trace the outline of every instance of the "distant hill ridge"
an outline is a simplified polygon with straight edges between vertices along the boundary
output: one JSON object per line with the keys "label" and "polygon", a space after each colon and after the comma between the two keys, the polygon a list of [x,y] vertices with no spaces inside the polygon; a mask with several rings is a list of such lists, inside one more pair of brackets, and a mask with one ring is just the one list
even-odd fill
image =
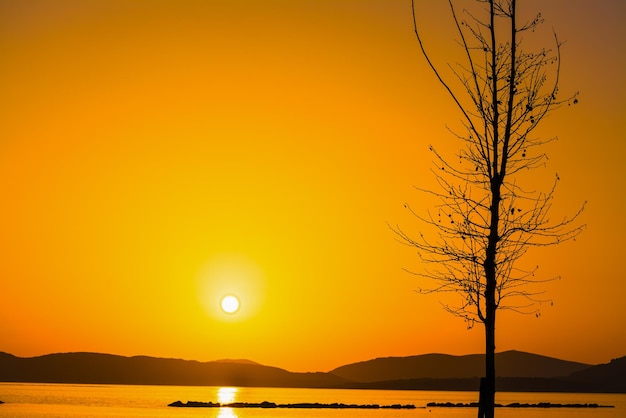
{"label": "distant hill ridge", "polygon": [[[111,384],[235,386],[328,388],[357,388],[447,390],[477,390],[484,363],[484,355],[455,356],[442,354],[429,354],[416,356],[380,358],[341,366],[327,373],[296,373],[242,359],[225,359],[208,362],[140,356],[129,357],[95,353],[61,353],[23,359],[0,351],[0,381],[9,382]],[[626,394],[626,357],[614,360],[608,364],[594,366],[518,351],[509,351],[496,354],[499,390],[508,391],[616,392]]]}
{"label": "distant hill ridge", "polygon": [[220,360],[215,360],[215,362],[222,363],[231,363],[246,364],[257,365],[261,365],[261,364],[250,360],[244,359],[218,359]]}
{"label": "distant hill ridge", "polygon": [[224,360],[208,362],[140,356],[128,357],[96,353],[59,353],[30,358],[20,358],[0,351],[0,381],[23,382],[72,383],[167,385],[238,386],[305,387],[335,387],[346,383],[345,379],[326,373],[293,373],[279,368],[261,365],[250,361],[232,360]]}
{"label": "distant hill ridge", "polygon": [[[345,365],[332,370],[331,373],[349,380],[361,382],[370,382],[418,378],[434,378],[441,379],[478,377],[483,375],[485,366],[484,355],[466,355],[458,356],[443,354],[428,354],[408,357],[393,357],[381,358]],[[561,377],[591,367],[587,364],[566,361],[544,356],[512,350],[496,354],[496,372],[498,377],[540,377],[544,378]]]}

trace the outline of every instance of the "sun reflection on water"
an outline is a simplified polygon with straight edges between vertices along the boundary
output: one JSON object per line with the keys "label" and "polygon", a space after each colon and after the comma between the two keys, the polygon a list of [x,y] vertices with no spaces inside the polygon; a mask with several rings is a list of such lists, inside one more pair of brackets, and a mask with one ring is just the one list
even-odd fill
{"label": "sun reflection on water", "polygon": [[238,418],[238,416],[235,412],[233,408],[219,408],[219,412],[218,413],[217,418]]}
{"label": "sun reflection on water", "polygon": [[232,403],[236,401],[236,396],[238,389],[234,387],[220,387],[217,392],[217,401],[221,404],[225,404]]}
{"label": "sun reflection on water", "polygon": [[[217,391],[217,401],[221,404],[227,404],[235,402],[236,400],[238,389],[234,387],[220,387]],[[238,418],[238,416],[233,408],[221,407],[218,413],[217,418]]]}

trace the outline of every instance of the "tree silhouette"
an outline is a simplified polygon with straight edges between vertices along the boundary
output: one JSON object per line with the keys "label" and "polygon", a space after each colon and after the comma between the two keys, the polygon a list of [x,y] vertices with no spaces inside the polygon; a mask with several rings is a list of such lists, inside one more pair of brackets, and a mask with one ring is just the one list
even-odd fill
{"label": "tree silhouette", "polygon": [[[479,416],[493,417],[495,398],[495,326],[497,309],[506,309],[537,314],[537,303],[542,301],[541,293],[530,285],[546,282],[535,276],[536,269],[521,269],[517,263],[529,248],[548,246],[574,239],[584,228],[576,222],[585,204],[571,216],[554,221],[548,217],[559,175],[547,192],[528,190],[522,183],[521,172],[544,166],[547,158],[540,147],[554,139],[541,139],[530,135],[549,112],[564,104],[577,104],[577,93],[564,99],[558,97],[561,44],[554,33],[554,48],[530,52],[522,49],[522,33],[533,31],[544,21],[539,13],[531,21],[519,24],[516,0],[476,0],[476,11],[464,10],[462,19],[451,0],[449,6],[463,56],[463,62],[449,67],[449,81],[433,62],[419,33],[414,0],[412,5],[415,34],[422,53],[434,74],[460,111],[463,127],[461,132],[452,132],[462,143],[457,161],[446,157],[431,146],[436,169],[431,170],[438,185],[437,190],[417,188],[439,201],[434,209],[422,214],[405,205],[424,227],[434,227],[434,238],[423,233],[414,236],[397,227],[393,228],[403,242],[417,249],[426,270],[415,274],[430,280],[431,286],[419,290],[423,292],[452,292],[462,296],[458,305],[443,305],[448,311],[465,319],[470,327],[477,321],[484,323],[486,364],[481,390]],[[452,81],[461,82],[454,89]]]}

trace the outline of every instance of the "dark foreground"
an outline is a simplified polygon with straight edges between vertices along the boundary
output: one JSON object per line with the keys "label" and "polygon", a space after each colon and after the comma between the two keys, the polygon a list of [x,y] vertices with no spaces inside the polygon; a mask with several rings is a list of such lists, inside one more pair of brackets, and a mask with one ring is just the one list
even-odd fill
{"label": "dark foreground", "polygon": [[186,404],[180,401],[176,401],[167,406],[174,407],[211,408],[229,407],[232,408],[278,408],[301,409],[414,409],[417,407],[411,404],[403,405],[398,404],[390,405],[366,404],[361,405],[357,404],[353,404],[333,403],[329,404],[319,403],[305,403],[283,404],[278,404],[266,401],[259,403],[237,402],[223,404],[211,402],[188,401]]}

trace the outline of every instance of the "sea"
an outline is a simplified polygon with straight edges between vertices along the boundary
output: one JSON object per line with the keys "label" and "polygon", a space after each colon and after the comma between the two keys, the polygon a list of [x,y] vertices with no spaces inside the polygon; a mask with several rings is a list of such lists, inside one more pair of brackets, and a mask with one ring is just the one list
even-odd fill
{"label": "sea", "polygon": [[[375,418],[407,418],[411,417],[468,418],[478,416],[475,408],[427,407],[430,402],[468,403],[477,401],[477,392],[331,389],[223,387],[54,384],[0,383],[0,417],[22,418],[79,417],[83,418],[122,417],[174,417],[178,418],[195,417],[218,418],[293,418],[297,417],[344,418],[354,417]],[[626,394],[548,393],[528,393],[502,392],[497,394],[496,402],[506,404],[514,402],[536,404],[542,402],[566,404],[589,404],[610,405],[615,407],[594,409],[536,408],[523,409],[507,408],[497,408],[496,417],[520,418],[525,417],[554,418],[569,418],[586,417],[611,418],[626,417]],[[228,403],[236,402],[259,403],[264,401],[287,404],[300,403],[327,403],[397,405],[414,404],[416,409],[272,409],[250,408],[174,408],[167,405],[177,400]]]}

